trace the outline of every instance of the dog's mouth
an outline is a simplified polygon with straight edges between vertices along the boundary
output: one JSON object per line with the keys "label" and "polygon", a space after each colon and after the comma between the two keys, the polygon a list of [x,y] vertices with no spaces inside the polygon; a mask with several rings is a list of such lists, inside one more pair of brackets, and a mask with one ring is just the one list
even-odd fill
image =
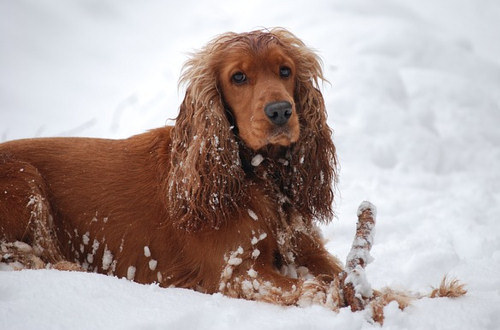
{"label": "dog's mouth", "polygon": [[258,150],[266,146],[273,146],[288,147],[299,140],[300,130],[294,126],[289,124],[281,126],[277,126],[267,127],[267,129],[256,130],[252,130],[250,134],[251,134],[249,139],[244,139],[247,145],[254,150]]}
{"label": "dog's mouth", "polygon": [[237,125],[231,126],[233,133],[239,137],[248,147],[255,151],[267,146],[278,146],[287,147],[299,140],[300,130],[298,123],[292,121],[283,125],[270,125],[267,120],[261,120],[255,121],[251,120],[252,124],[250,127],[243,127],[243,129]]}
{"label": "dog's mouth", "polygon": [[297,141],[297,137],[295,139],[291,131],[288,127],[276,127],[269,136],[267,140],[268,144],[279,145],[284,146],[288,146],[292,143]]}

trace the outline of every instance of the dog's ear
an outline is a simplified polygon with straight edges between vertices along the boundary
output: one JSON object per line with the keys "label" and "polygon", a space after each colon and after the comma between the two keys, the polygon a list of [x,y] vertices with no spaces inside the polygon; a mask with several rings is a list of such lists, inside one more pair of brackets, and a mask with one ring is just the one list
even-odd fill
{"label": "dog's ear", "polygon": [[311,214],[314,218],[327,221],[333,217],[332,205],[334,196],[333,191],[337,178],[337,164],[336,149],[332,140],[332,132],[327,123],[327,114],[323,97],[319,89],[319,82],[325,81],[322,71],[320,58],[298,38],[288,31],[281,29],[274,29],[270,32],[276,35],[277,40],[295,62],[296,72],[295,100],[299,117],[301,132],[299,140],[293,147],[292,156],[293,172],[291,176],[291,192],[294,205],[304,214]]}
{"label": "dog's ear", "polygon": [[334,196],[333,191],[334,185],[337,181],[337,164],[336,149],[332,139],[332,130],[327,126],[325,105],[322,95],[318,89],[309,82],[298,86],[297,99],[302,130],[300,139],[294,147],[293,158],[294,170],[297,174],[292,182],[292,189],[295,193],[294,200],[298,209],[313,215],[314,218],[328,222],[333,216],[332,205]]}
{"label": "dog's ear", "polygon": [[217,87],[217,77],[211,58],[217,54],[204,49],[192,57],[185,65],[181,81],[187,83],[187,90],[172,132],[172,150],[168,180],[168,206],[172,222],[178,227],[191,231],[200,230],[204,228],[218,228],[231,219],[242,206],[237,204],[243,201],[242,181],[244,176],[239,154],[239,147],[227,117],[222,98]]}

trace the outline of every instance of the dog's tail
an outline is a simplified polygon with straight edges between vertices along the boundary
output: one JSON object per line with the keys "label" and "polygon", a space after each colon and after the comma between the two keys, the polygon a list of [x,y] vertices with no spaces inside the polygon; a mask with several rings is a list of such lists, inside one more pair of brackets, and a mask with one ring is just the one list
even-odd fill
{"label": "dog's tail", "polygon": [[372,319],[376,322],[382,325],[384,320],[383,308],[393,301],[397,302],[400,309],[402,310],[411,304],[412,301],[424,298],[438,298],[440,297],[455,298],[465,295],[467,292],[465,285],[456,279],[450,279],[449,281],[445,275],[438,288],[433,288],[431,292],[426,294],[415,294],[403,291],[399,291],[389,288],[385,288],[379,291],[374,291],[374,297],[370,302],[372,314]]}
{"label": "dog's tail", "polygon": [[463,283],[456,279],[449,280],[445,275],[438,288],[432,288],[432,292],[425,294],[417,294],[406,291],[400,291],[389,288],[385,288],[381,290],[373,290],[366,278],[365,271],[366,265],[372,261],[370,253],[374,238],[374,229],[377,213],[376,208],[372,203],[365,201],[358,207],[358,220],[356,233],[351,250],[347,258],[346,269],[342,277],[344,282],[343,292],[346,305],[351,307],[351,311],[359,311],[371,307],[372,315],[372,319],[379,324],[383,324],[384,318],[383,310],[385,306],[394,301],[398,303],[399,308],[403,310],[415,300],[425,298],[435,298],[442,297],[455,298],[465,295],[467,292]]}

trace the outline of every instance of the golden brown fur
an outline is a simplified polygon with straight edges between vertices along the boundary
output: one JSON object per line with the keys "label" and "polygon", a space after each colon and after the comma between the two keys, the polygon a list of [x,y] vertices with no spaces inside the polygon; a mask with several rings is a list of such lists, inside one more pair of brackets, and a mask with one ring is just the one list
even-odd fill
{"label": "golden brown fur", "polygon": [[[181,80],[188,87],[175,126],[161,128],[123,140],[72,138],[31,139],[0,144],[0,234],[5,241],[23,241],[33,245],[44,261],[54,263],[67,260],[80,264],[86,269],[131,278],[142,283],[160,282],[163,287],[172,285],[214,292],[219,291],[228,255],[242,247],[246,254],[253,253],[242,267],[259,269],[259,278],[270,280],[276,288],[299,283],[279,274],[279,268],[292,263],[308,267],[314,274],[335,277],[341,270],[341,264],[326,252],[313,225],[314,220],[328,221],[332,215],[332,182],[335,178],[336,159],[323,101],[317,85],[323,78],[318,57],[293,35],[282,29],[239,34],[228,33],[216,38],[187,62]],[[263,112],[266,105],[278,101],[288,101],[294,111],[285,125],[274,125]],[[236,71],[245,73],[249,83],[237,85],[230,78]],[[263,157],[262,163],[257,166],[250,164],[257,153]],[[279,72],[284,67],[291,69],[287,78]],[[263,234],[266,238],[251,244]],[[232,292],[233,296],[245,296],[239,292]]]}
{"label": "golden brown fur", "polygon": [[[256,179],[248,180],[251,173],[245,173],[245,167],[256,150],[268,156],[264,167],[277,174],[274,182],[264,181],[272,188],[286,189],[286,194],[296,208],[308,218],[330,219],[332,215],[331,205],[333,198],[331,183],[335,176],[335,148],[331,140],[331,132],[326,123],[326,114],[323,100],[317,84],[323,77],[318,57],[299,40],[287,31],[277,29],[270,32],[257,31],[245,34],[228,33],[212,41],[186,63],[181,82],[188,84],[186,96],[183,102],[172,134],[173,138],[169,194],[172,215],[178,225],[193,228],[204,226],[219,227],[232,218],[232,214],[243,208],[249,199],[247,185]],[[267,102],[289,100],[295,107],[289,126],[290,136],[272,141],[273,124],[265,118],[263,109]],[[230,76],[237,71],[245,72],[251,80],[247,86],[236,86],[230,82]],[[293,76],[284,80],[278,76],[279,67],[284,65],[291,67]],[[279,160],[289,161],[289,166],[283,166]],[[214,199],[219,199],[214,213]],[[286,148],[278,148],[275,144],[283,144]],[[202,180],[212,183],[205,185]]]}
{"label": "golden brown fur", "polygon": [[[229,32],[216,38],[189,59],[185,66],[180,82],[188,87],[175,126],[156,129],[124,140],[76,138],[52,138],[12,141],[0,145],[0,240],[4,241],[2,248],[12,252],[21,241],[31,245],[34,253],[46,263],[74,262],[86,270],[126,277],[141,283],[157,282],[164,287],[173,285],[209,293],[220,292],[233,297],[299,305],[314,302],[336,309],[345,305],[341,292],[343,267],[340,262],[326,251],[314,223],[332,219],[333,185],[336,179],[336,153],[327,122],[324,102],[317,84],[324,79],[318,57],[297,38],[283,28],[238,34]],[[21,259],[36,264],[23,250]]]}

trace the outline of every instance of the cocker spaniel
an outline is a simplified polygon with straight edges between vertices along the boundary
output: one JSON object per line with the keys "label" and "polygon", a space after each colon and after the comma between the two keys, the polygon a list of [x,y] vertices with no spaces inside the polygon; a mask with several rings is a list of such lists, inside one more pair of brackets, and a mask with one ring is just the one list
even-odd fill
{"label": "cocker spaniel", "polygon": [[[174,126],[160,128],[122,140],[83,138],[47,138],[12,141],[0,144],[0,232],[4,262],[13,261],[20,267],[41,268],[48,264],[61,269],[80,269],[123,277],[139,282],[195,289],[207,293],[220,292],[228,296],[291,305],[321,304],[334,310],[352,304],[378,298],[378,308],[395,299],[404,306],[404,298],[392,292],[371,292],[372,297],[365,297],[355,290],[353,296],[347,294],[346,284],[357,285],[347,275],[341,262],[327,251],[315,223],[319,221],[327,222],[332,218],[333,186],[336,179],[337,158],[326,116],[325,105],[318,85],[324,78],[318,56],[290,32],[280,28],[243,33],[227,33],[217,37],[190,58],[185,65],[181,79],[187,90]],[[462,288],[455,284],[444,288],[443,296]],[[368,218],[374,220],[374,209],[369,206],[364,209]]]}

